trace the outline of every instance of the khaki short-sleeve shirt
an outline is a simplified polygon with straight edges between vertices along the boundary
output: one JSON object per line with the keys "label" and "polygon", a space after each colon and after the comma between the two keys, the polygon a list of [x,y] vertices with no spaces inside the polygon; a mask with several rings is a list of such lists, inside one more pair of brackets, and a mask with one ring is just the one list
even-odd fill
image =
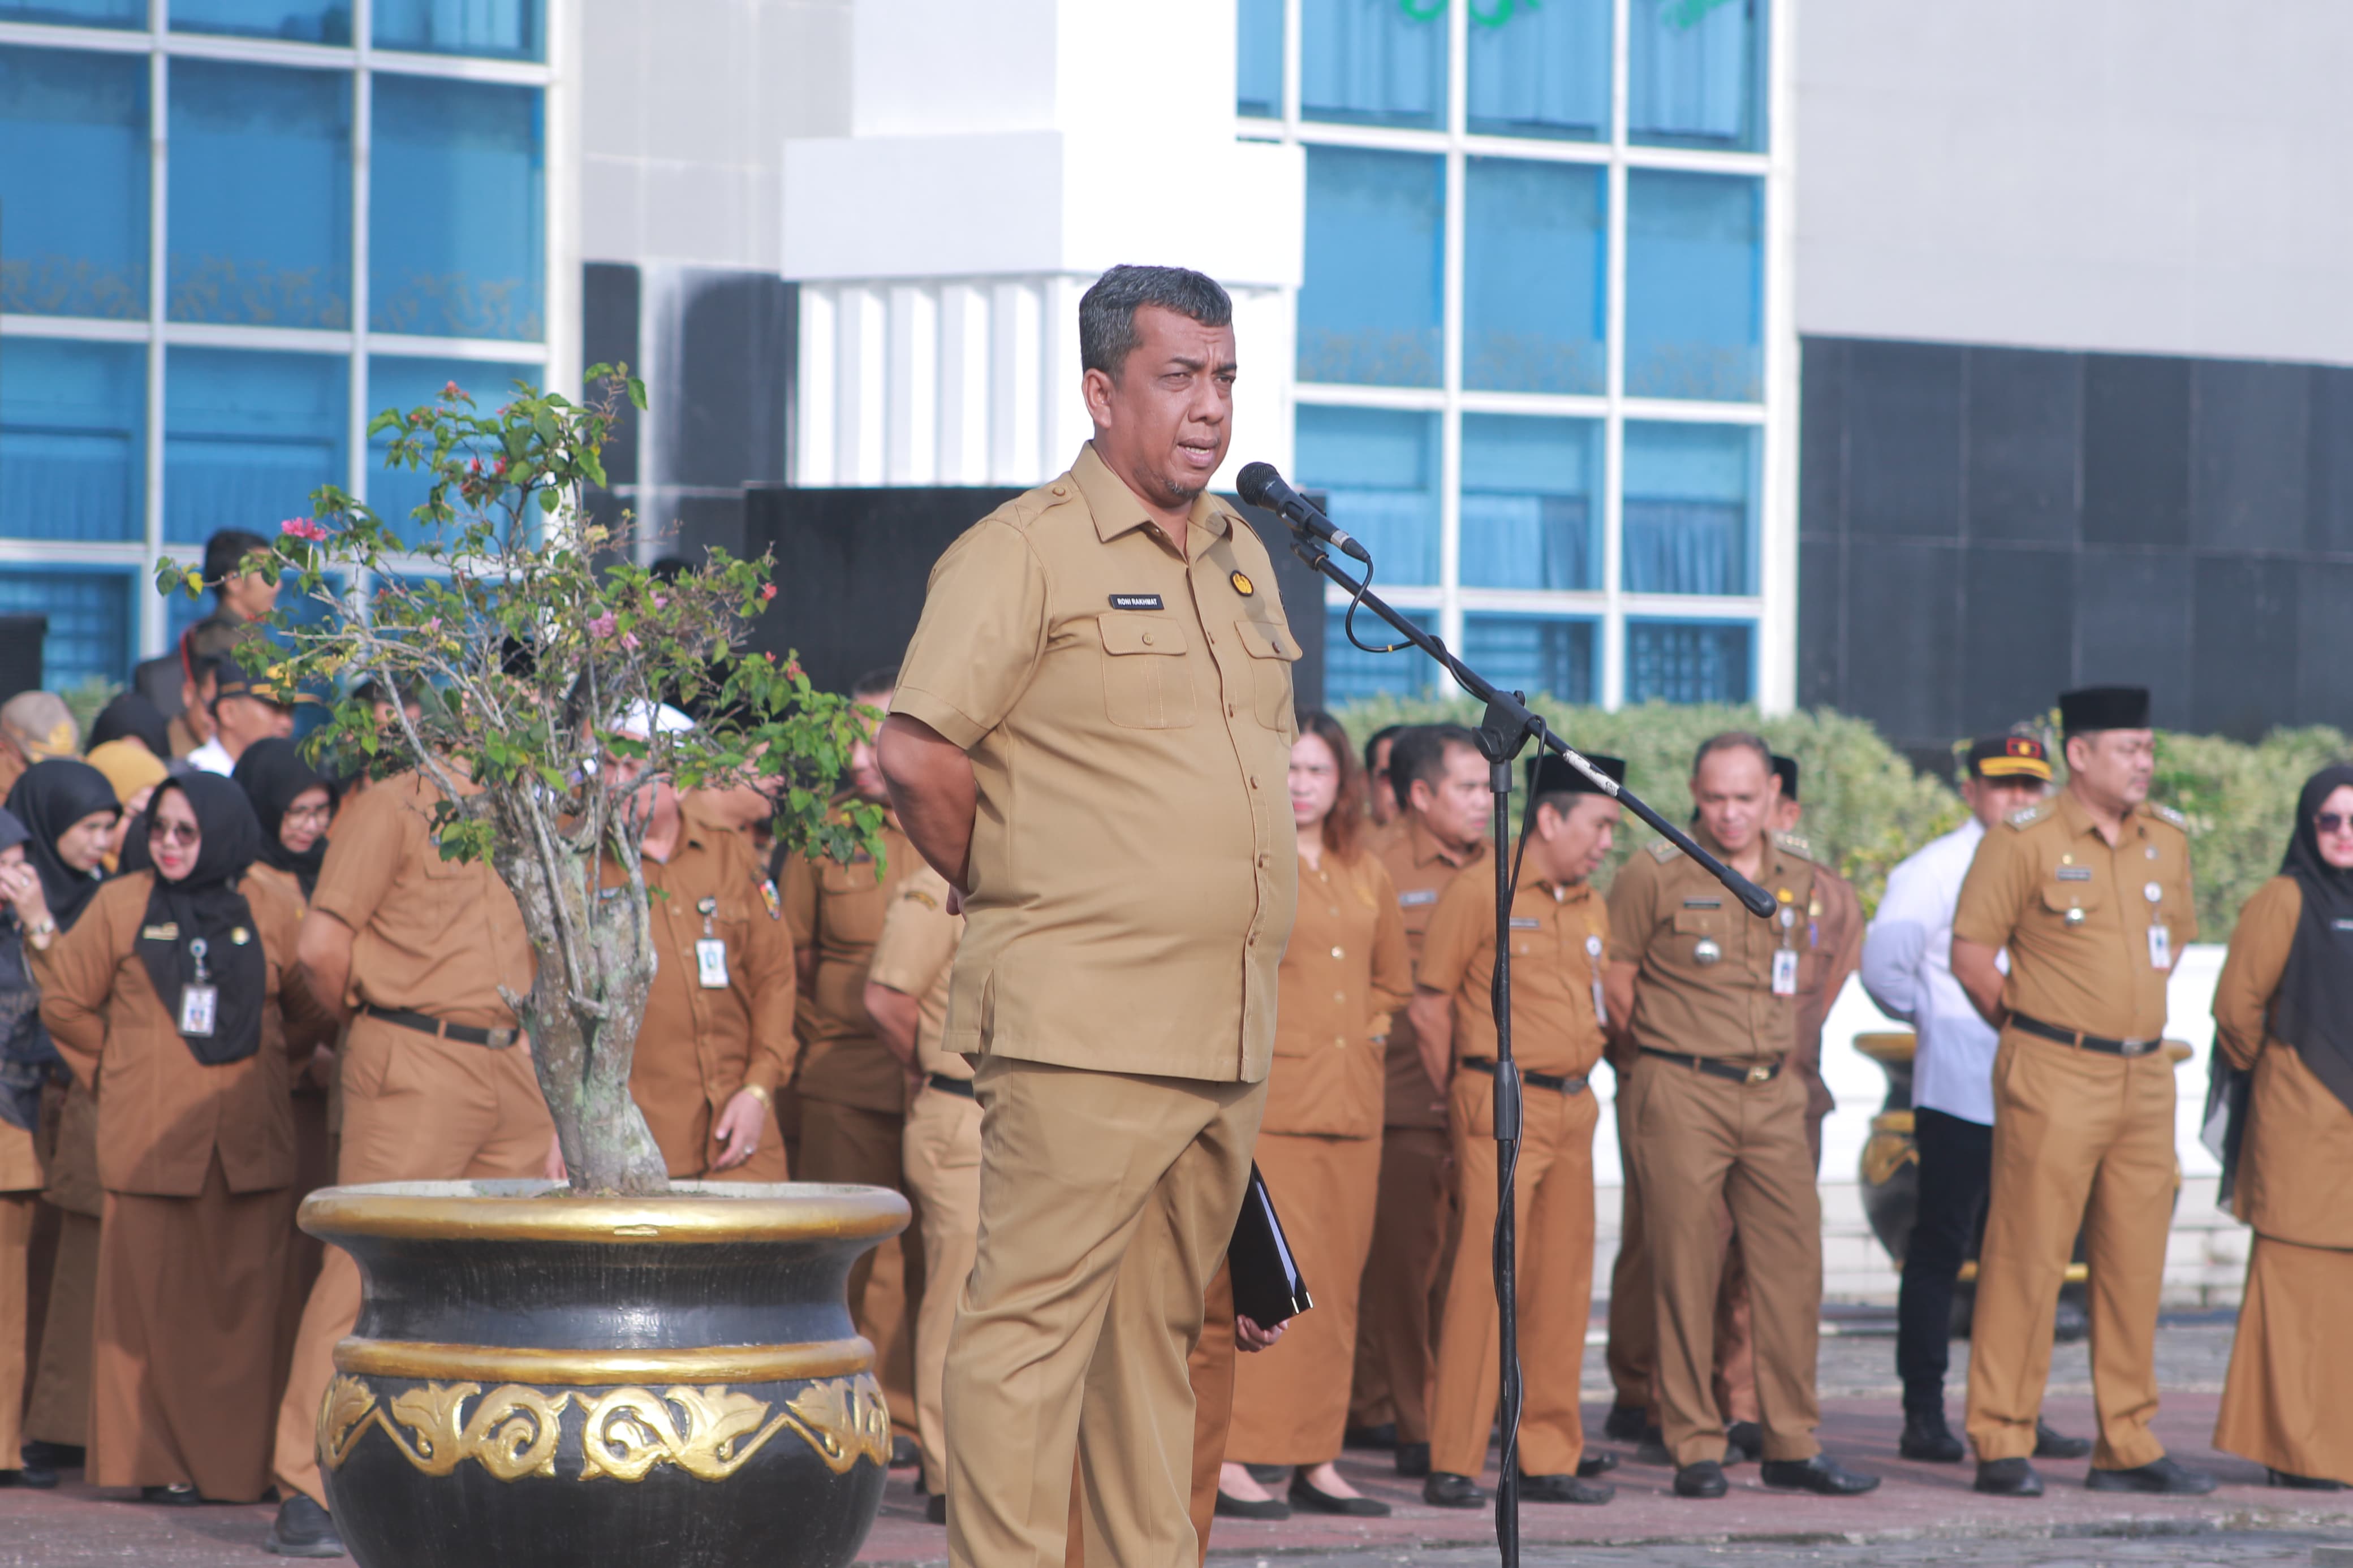
{"label": "khaki short-sleeve shirt", "polygon": [[783,914],[797,947],[815,949],[813,977],[799,997],[796,1027],[802,1047],[796,1089],[803,1098],[889,1114],[901,1112],[905,1100],[905,1070],[875,1037],[862,1000],[870,963],[892,892],[921,859],[892,817],[883,826],[882,867],[862,850],[846,863],[805,856],[786,861],[780,894]]}
{"label": "khaki short-sleeve shirt", "polygon": [[[1373,847],[1394,884],[1410,961],[1419,964],[1424,939],[1442,891],[1461,869],[1488,867],[1488,849],[1482,842],[1466,858],[1455,858],[1409,810],[1390,824]],[[1430,1083],[1408,1013],[1400,1009],[1392,1018],[1387,1052],[1384,1124],[1390,1127],[1417,1127],[1443,1130],[1447,1124],[1445,1100]]]}
{"label": "khaki short-sleeve shirt", "polygon": [[2144,804],[2127,816],[2113,848],[2073,793],[2065,793],[2013,815],[1981,838],[1957,901],[1954,936],[2009,952],[2010,970],[2003,994],[2006,1006],[2044,1023],[2107,1037],[2155,1040],[2164,1034],[2169,967],[2198,933],[2187,834],[2177,813]]}
{"label": "khaki short-sleeve shirt", "polygon": [[1294,914],[1297,857],[1285,778],[1294,724],[1290,664],[1301,652],[1284,620],[1269,553],[1240,517],[1205,493],[1191,511],[1188,559],[1088,445],[1066,475],[1003,506],[960,538],[933,570],[924,613],[902,666],[892,710],[921,721],[969,752],[978,787],[964,940],[955,963],[947,1048],[1114,1072],[1254,1082],[1265,1077],[1271,1050],[1279,965]]}
{"label": "khaki short-sleeve shirt", "polygon": [[[1808,912],[1815,899],[1813,862],[1768,840],[1757,881],[1778,900],[1777,917],[1764,921],[1752,916],[1710,872],[1663,839],[1631,856],[1617,875],[1609,894],[1609,960],[1639,966],[1630,1034],[1637,1047],[1744,1061],[1784,1058],[1795,1044],[1799,1006],[1793,967],[1789,994],[1776,994],[1773,984],[1776,962],[1796,964],[1808,949]],[[1694,837],[1720,858],[1725,851],[1696,832]],[[1790,960],[1776,960],[1782,949],[1793,952]]]}
{"label": "khaki short-sleeve shirt", "polygon": [[[1602,899],[1589,884],[1560,885],[1524,879],[1516,890],[1510,919],[1514,1060],[1524,1070],[1569,1076],[1587,1075],[1601,1058],[1605,1035],[1595,1008],[1595,984],[1607,942],[1609,915]],[[1430,923],[1415,984],[1451,995],[1454,1007],[1454,1061],[1495,1059],[1498,1047],[1492,993],[1494,966],[1494,891],[1492,870],[1482,867],[1459,873],[1442,892]]]}
{"label": "khaki short-sleeve shirt", "polygon": [[923,1072],[967,1079],[973,1075],[970,1062],[943,1049],[953,962],[963,934],[965,919],[946,912],[950,889],[944,878],[926,864],[912,871],[892,894],[869,970],[869,982],[918,998],[917,1064]]}

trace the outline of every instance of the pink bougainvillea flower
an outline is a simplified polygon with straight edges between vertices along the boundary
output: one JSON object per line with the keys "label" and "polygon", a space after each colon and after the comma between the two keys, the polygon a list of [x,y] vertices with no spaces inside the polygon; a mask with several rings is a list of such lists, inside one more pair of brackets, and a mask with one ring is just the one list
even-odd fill
{"label": "pink bougainvillea flower", "polygon": [[772,583],[762,585],[760,596],[764,602],[772,601],[777,593],[776,586]]}
{"label": "pink bougainvillea flower", "polygon": [[443,394],[444,397],[455,398],[463,395],[459,387],[453,379],[445,384]]}
{"label": "pink bougainvillea flower", "polygon": [[587,624],[587,629],[592,636],[601,638],[611,637],[615,633],[617,624],[615,616],[609,613],[591,619]]}
{"label": "pink bougainvillea flower", "polygon": [[327,538],[326,529],[306,517],[284,520],[280,524],[281,535],[298,538],[311,542],[321,542]]}
{"label": "pink bougainvillea flower", "polygon": [[633,633],[624,633],[619,639],[623,647],[631,651],[637,651],[640,646],[638,640]]}

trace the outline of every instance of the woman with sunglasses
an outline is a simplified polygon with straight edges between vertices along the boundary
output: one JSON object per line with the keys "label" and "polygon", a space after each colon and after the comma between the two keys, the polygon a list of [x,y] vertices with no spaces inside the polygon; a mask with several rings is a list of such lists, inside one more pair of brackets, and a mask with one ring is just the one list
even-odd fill
{"label": "woman with sunglasses", "polygon": [[98,1273],[89,1481],[102,1487],[138,1487],[146,1501],[258,1501],[269,1482],[275,1315],[255,1306],[280,1297],[289,1242],[282,1193],[295,1179],[290,1058],[307,1055],[332,1024],[311,1001],[293,963],[301,910],[284,892],[249,874],[262,835],[244,793],[229,779],[196,773],[158,785],[144,819],[151,868],[128,872],[102,888],[75,929],[35,952],[44,1020],[68,1065],[98,1095],[98,1148],[104,1208]]}
{"label": "woman with sunglasses", "polygon": [[2341,1314],[2353,1291],[2353,765],[2337,764],[2316,773],[2304,786],[2282,872],[2257,890],[2242,911],[2216,990],[2217,1047],[2233,1068],[2253,1075],[2236,1145],[2234,1212],[2255,1232],[2235,1341],[2214,1438],[2216,1447],[2263,1463],[2274,1486],[2336,1491],[2353,1482],[2353,1341]]}

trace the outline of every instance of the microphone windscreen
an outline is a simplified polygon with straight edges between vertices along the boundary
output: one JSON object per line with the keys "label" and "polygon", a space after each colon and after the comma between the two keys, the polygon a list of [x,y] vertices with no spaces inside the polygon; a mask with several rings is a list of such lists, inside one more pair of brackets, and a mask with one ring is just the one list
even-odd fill
{"label": "microphone windscreen", "polygon": [[1263,462],[1254,462],[1242,467],[1237,477],[1237,491],[1245,501],[1254,506],[1267,506],[1271,504],[1267,500],[1270,484],[1280,484],[1281,476],[1273,465]]}

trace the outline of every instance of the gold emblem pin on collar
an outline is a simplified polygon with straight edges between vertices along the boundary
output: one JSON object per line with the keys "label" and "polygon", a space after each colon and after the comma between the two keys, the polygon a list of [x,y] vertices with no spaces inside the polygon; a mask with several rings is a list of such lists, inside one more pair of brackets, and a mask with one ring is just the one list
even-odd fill
{"label": "gold emblem pin on collar", "polygon": [[1254,586],[1250,579],[1240,570],[1235,570],[1230,576],[1230,582],[1237,593],[1245,597],[1254,595]]}

